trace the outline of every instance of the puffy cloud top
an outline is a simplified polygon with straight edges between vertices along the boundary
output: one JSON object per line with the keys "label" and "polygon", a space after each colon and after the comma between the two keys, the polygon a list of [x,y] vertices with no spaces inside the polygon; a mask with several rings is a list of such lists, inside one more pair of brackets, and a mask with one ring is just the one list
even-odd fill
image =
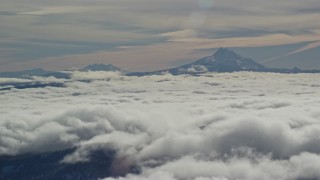
{"label": "puffy cloud top", "polygon": [[[129,174],[124,177],[106,179],[179,179],[212,180],[225,179],[320,179],[320,144],[319,108],[320,102],[318,89],[320,85],[319,74],[289,74],[251,73],[243,72],[239,73],[207,74],[201,77],[161,75],[162,76],[127,77],[116,74],[104,74],[93,72],[86,72],[91,79],[81,79],[83,74],[75,72],[73,80],[64,82],[66,86],[61,88],[53,87],[25,89],[21,90],[15,89],[0,91],[0,155],[46,152],[76,147],[76,151],[62,158],[60,163],[77,163],[90,160],[89,156],[90,152],[99,149],[114,150],[117,156],[115,164],[118,169],[125,169],[130,164],[140,166],[143,171],[138,175]],[[1,82],[9,82],[7,78]],[[14,78],[13,82],[20,82]]]}

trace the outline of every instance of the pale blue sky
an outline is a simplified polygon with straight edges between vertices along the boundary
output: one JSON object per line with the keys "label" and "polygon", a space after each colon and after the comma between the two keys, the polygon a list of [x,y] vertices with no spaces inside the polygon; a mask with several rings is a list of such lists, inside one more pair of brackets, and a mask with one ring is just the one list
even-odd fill
{"label": "pale blue sky", "polygon": [[259,47],[300,43],[320,40],[320,5],[319,0],[195,0],[60,0],[23,0],[0,0],[0,71],[18,70],[39,67],[56,70],[83,66],[94,63],[111,63],[134,71],[153,70],[164,68],[179,63],[187,62],[206,55],[201,49],[212,49],[220,47]]}

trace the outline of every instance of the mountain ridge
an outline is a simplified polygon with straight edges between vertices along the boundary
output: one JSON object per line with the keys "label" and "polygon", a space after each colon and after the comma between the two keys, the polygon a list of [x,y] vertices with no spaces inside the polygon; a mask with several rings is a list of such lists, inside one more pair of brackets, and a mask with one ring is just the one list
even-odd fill
{"label": "mountain ridge", "polygon": [[[79,70],[84,72],[93,71],[103,71],[120,72],[125,75],[130,76],[136,76],[159,75],[169,73],[173,75],[183,75],[181,74],[198,75],[210,72],[234,72],[241,71],[262,72],[285,73],[320,73],[320,70],[302,70],[296,67],[291,69],[285,68],[273,68],[267,67],[257,62],[250,58],[244,57],[238,54],[233,51],[226,48],[219,48],[215,53],[211,55],[181,66],[166,69],[157,71],[145,72],[129,72],[119,67],[115,66],[111,64],[92,64],[85,67]],[[33,76],[37,76],[48,77],[52,76],[58,78],[70,79],[70,74],[66,72],[47,71],[40,68],[34,69],[16,72],[1,72],[0,77],[13,78],[29,78]]]}
{"label": "mountain ridge", "polygon": [[0,77],[9,78],[18,78],[27,79],[32,77],[33,76],[50,77],[50,76],[58,78],[63,78],[67,79],[70,78],[70,75],[66,73],[57,71],[48,71],[41,68],[33,68],[35,69],[30,69],[21,71],[11,72],[0,72]]}
{"label": "mountain ridge", "polygon": [[151,72],[134,72],[126,74],[129,76],[137,76],[154,75],[158,75],[168,73],[175,75],[188,74],[193,75],[197,75],[208,72],[235,72],[240,71],[263,72],[286,73],[320,73],[320,70],[302,70],[296,67],[292,69],[280,68],[270,68],[263,65],[257,62],[250,58],[243,57],[233,51],[226,48],[219,48],[215,53],[209,56],[200,59],[191,63],[169,69]]}

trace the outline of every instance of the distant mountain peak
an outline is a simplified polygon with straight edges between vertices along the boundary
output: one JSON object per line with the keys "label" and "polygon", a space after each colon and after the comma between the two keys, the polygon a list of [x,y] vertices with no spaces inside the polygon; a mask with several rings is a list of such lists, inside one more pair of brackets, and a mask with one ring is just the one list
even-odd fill
{"label": "distant mountain peak", "polygon": [[218,48],[218,49],[215,53],[215,54],[218,53],[235,53],[233,51],[227,48],[226,48],[220,47],[222,48]]}
{"label": "distant mountain peak", "polygon": [[[170,69],[169,71],[173,74],[182,74],[189,73],[194,74],[206,72],[223,72],[246,71],[260,71],[260,72],[265,70],[265,67],[249,58],[246,58],[239,55],[233,51],[226,48],[219,48],[213,55],[206,57],[192,63],[176,68]],[[205,69],[206,71],[203,70]]]}
{"label": "distant mountain peak", "polygon": [[80,70],[82,71],[120,71],[120,72],[124,71],[124,70],[111,64],[92,64],[87,66],[84,68]]}
{"label": "distant mountain peak", "polygon": [[220,48],[214,53],[213,57],[214,55],[215,60],[220,61],[220,60],[227,61],[225,60],[229,61],[237,59],[243,59],[243,57],[237,54],[233,51],[229,49],[225,48]]}

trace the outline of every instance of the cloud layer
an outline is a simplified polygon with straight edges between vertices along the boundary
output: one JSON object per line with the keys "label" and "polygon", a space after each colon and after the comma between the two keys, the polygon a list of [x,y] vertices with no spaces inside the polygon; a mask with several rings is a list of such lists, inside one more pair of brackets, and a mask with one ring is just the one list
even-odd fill
{"label": "cloud layer", "polygon": [[46,152],[76,147],[76,151],[61,159],[61,163],[77,163],[90,160],[89,156],[90,152],[98,149],[115,151],[117,156],[114,168],[121,171],[134,164],[142,168],[141,175],[130,175],[118,179],[193,179],[197,180],[244,179],[319,179],[320,157],[320,126],[319,122],[320,112],[318,108],[320,104],[319,93],[320,79],[318,74],[295,74],[249,73],[245,72],[237,73],[209,74],[199,77],[166,75],[141,77],[126,77],[113,73],[83,73],[75,72],[72,81],[64,81],[66,87],[60,88],[51,87],[4,91],[0,91],[0,111],[1,115],[0,126],[0,155]]}

